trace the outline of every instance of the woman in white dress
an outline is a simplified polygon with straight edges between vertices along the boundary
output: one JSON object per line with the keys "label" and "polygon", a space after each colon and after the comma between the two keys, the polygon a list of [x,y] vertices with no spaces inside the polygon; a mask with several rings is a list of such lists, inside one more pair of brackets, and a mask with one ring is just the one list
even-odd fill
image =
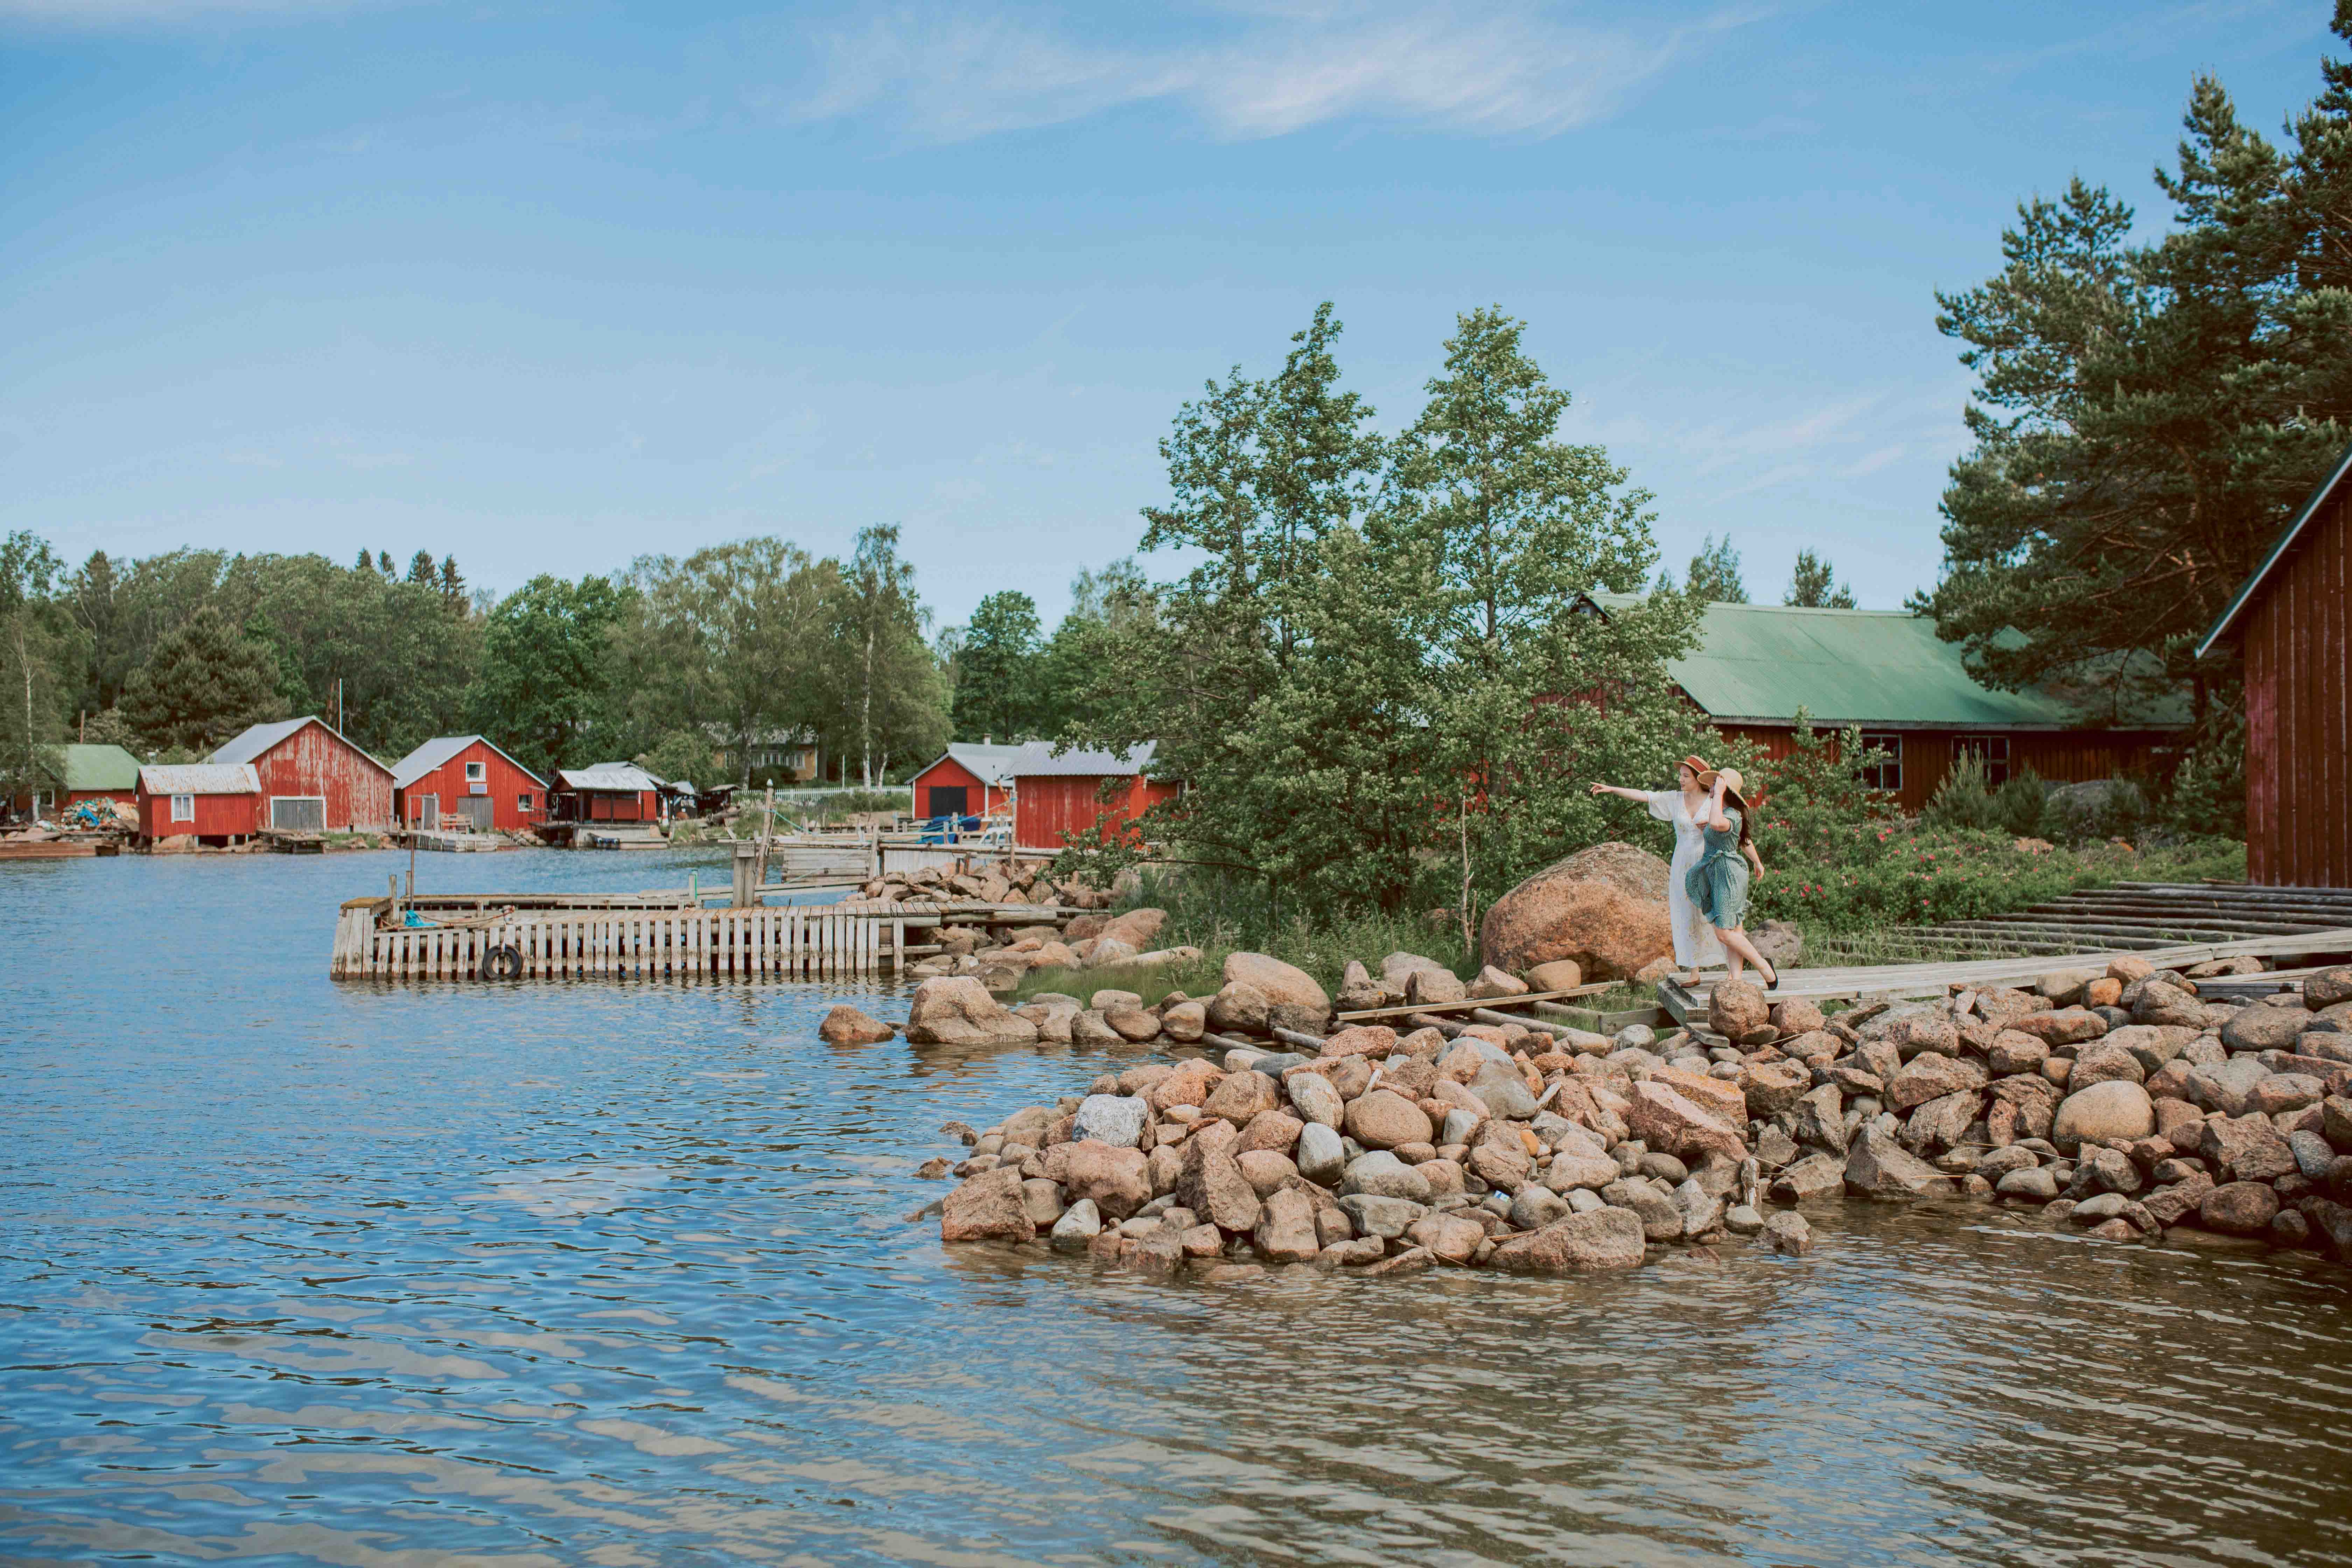
{"label": "woman in white dress", "polygon": [[[1711,810],[1708,793],[1700,784],[1701,776],[1713,772],[1700,758],[1686,757],[1677,767],[1677,789],[1650,792],[1596,783],[1590,787],[1592,795],[1612,795],[1645,804],[1653,816],[1674,824],[1676,844],[1668,879],[1667,896],[1676,968],[1692,979],[1702,967],[1727,965],[1728,959],[1713,926],[1695,906],[1685,889],[1687,874],[1705,854],[1703,826]],[[1742,847],[1758,877],[1763,874],[1763,865],[1751,842]]]}

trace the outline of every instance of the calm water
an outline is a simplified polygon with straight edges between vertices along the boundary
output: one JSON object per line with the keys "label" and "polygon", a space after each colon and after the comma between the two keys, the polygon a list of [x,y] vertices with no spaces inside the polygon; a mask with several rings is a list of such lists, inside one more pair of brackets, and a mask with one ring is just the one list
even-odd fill
{"label": "calm water", "polygon": [[[1142,1283],[1066,1259],[948,1252],[904,1215],[941,1190],[911,1176],[950,1116],[981,1124],[1092,1076],[1069,1052],[960,1059],[907,1047],[824,1047],[813,1024],[847,988],[624,985],[360,989],[324,979],[332,903],[382,887],[392,857],[131,859],[0,867],[0,1558],[309,1563],[2342,1563],[2352,1455],[2352,1280],[2321,1264],[2230,1251],[2112,1247],[2049,1236],[1996,1215],[1831,1211],[1814,1257],[1783,1260],[1739,1247],[1593,1283],[1548,1284],[1465,1275],[1360,1282],[1293,1270],[1232,1285]],[[425,859],[428,888],[631,887],[683,880],[684,861],[542,852]]]}

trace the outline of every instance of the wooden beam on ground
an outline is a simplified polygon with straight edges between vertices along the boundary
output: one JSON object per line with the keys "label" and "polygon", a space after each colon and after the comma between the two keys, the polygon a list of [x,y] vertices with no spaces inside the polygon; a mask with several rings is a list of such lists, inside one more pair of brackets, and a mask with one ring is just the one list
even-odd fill
{"label": "wooden beam on ground", "polygon": [[1473,998],[1455,1003],[1435,1004],[1411,1004],[1396,1006],[1337,1013],[1335,1020],[1344,1024],[1369,1022],[1394,1016],[1407,1016],[1425,1013],[1450,1013],[1486,1007],[1509,1007],[1599,993],[1617,988],[1619,981],[1593,983],[1569,989],[1495,998]]}

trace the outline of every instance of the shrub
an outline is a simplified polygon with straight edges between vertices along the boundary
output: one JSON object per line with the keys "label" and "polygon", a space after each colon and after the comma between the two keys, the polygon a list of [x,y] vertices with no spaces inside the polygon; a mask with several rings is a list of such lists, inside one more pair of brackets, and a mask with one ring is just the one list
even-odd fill
{"label": "shrub", "polygon": [[1972,752],[1961,755],[1946,774],[1922,813],[1922,820],[1937,827],[1958,832],[1986,832],[2000,826],[2000,814],[1991,795],[1987,768],[1982,758]]}
{"label": "shrub", "polygon": [[2020,770],[1991,794],[1993,809],[2002,830],[2013,837],[2046,837],[2045,822],[2048,790],[2042,780],[2029,768]]}

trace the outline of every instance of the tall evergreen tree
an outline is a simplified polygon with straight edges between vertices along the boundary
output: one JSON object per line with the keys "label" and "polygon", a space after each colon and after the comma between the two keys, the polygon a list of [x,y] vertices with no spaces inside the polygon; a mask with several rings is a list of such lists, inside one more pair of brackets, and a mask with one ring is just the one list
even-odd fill
{"label": "tall evergreen tree", "polygon": [[1786,606],[1853,609],[1857,605],[1849,586],[1834,583],[1834,571],[1829,563],[1808,547],[1800,551],[1794,567],[1790,586],[1781,601]]}
{"label": "tall evergreen tree", "polygon": [[130,679],[122,705],[127,717],[152,746],[209,752],[252,724],[288,717],[286,705],[276,690],[278,666],[270,649],[244,637],[217,608],[207,604],[157,646],[152,656]]}

